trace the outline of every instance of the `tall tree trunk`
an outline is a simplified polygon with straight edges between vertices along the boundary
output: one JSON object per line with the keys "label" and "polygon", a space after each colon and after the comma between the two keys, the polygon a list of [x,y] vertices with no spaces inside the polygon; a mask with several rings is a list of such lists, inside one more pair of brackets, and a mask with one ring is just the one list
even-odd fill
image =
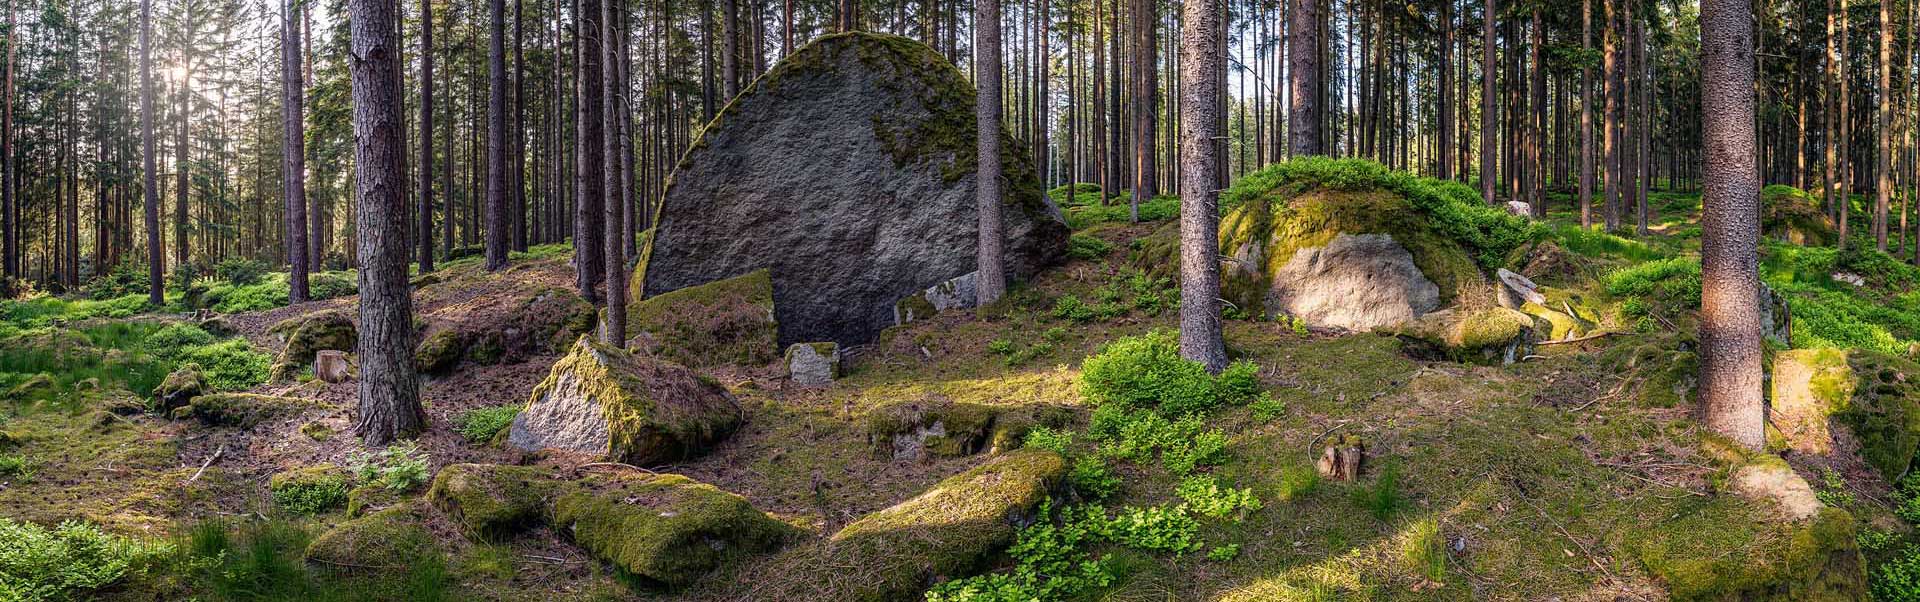
{"label": "tall tree trunk", "polygon": [[1132,93],[1133,127],[1133,183],[1131,193],[1130,220],[1138,222],[1138,205],[1158,194],[1158,167],[1156,150],[1157,84],[1157,4],[1152,0],[1131,0],[1132,51],[1133,87]]}
{"label": "tall tree trunk", "polygon": [[1755,158],[1752,29],[1751,5],[1736,0],[1703,0],[1700,13],[1703,114],[1706,179],[1702,205],[1702,292],[1699,389],[1707,428],[1749,449],[1759,450],[1764,444],[1762,344],[1758,292],[1759,180]]}
{"label": "tall tree trunk", "polygon": [[579,48],[576,119],[576,237],[575,258],[579,291],[583,298],[597,303],[600,298],[596,288],[606,270],[618,267],[605,265],[603,221],[604,203],[604,96],[601,0],[579,0],[577,44]]}
{"label": "tall tree trunk", "polygon": [[[723,10],[721,27],[722,35],[722,87],[724,98],[729,101],[739,94],[740,74],[739,61],[741,54],[739,25],[740,17],[738,7],[739,0],[721,0]],[[606,42],[611,43],[611,38]]]}
{"label": "tall tree trunk", "polygon": [[1037,0],[1034,48],[1034,65],[1037,90],[1034,106],[1033,157],[1036,176],[1040,179],[1043,189],[1051,188],[1054,180],[1050,179],[1049,140],[1047,129],[1049,125],[1048,111],[1049,107],[1049,16],[1047,0]]}
{"label": "tall tree trunk", "polygon": [[1442,0],[1440,8],[1442,39],[1438,46],[1438,61],[1436,67],[1439,87],[1436,148],[1440,151],[1435,154],[1438,164],[1438,179],[1452,179],[1454,175],[1453,154],[1447,151],[1452,147],[1455,134],[1453,110],[1454,86],[1452,65],[1453,61],[1452,50],[1457,32],[1453,16],[1453,7],[1455,0]]}
{"label": "tall tree trunk", "polygon": [[302,59],[298,2],[294,0],[288,0],[284,5],[282,60],[284,145],[283,191],[288,237],[286,244],[290,266],[289,283],[289,299],[294,305],[309,300],[308,279],[306,195],[304,170],[303,83],[300,63]]}
{"label": "tall tree trunk", "polygon": [[1496,70],[1495,65],[1496,44],[1494,31],[1497,14],[1496,0],[1485,0],[1483,15],[1482,48],[1482,95],[1480,143],[1480,183],[1485,203],[1495,204],[1496,159],[1495,130],[1496,126],[1495,87]]}
{"label": "tall tree trunk", "polygon": [[1323,120],[1320,109],[1320,69],[1321,47],[1319,19],[1319,0],[1291,0],[1291,12],[1286,34],[1290,101],[1288,127],[1290,157],[1297,157],[1327,154],[1324,141]]}
{"label": "tall tree trunk", "polygon": [[[151,51],[151,0],[142,0],[140,11],[140,55],[141,89],[140,93],[143,167],[144,222],[147,241],[149,281],[149,305],[164,306],[164,280],[165,258],[162,246],[156,152],[153,128],[154,114]],[[9,226],[17,229],[19,214],[16,203],[8,208],[11,213]],[[10,195],[17,186],[10,176],[7,183]],[[16,246],[17,237],[10,231],[9,236],[10,246]],[[8,113],[10,122],[12,94],[9,94]],[[11,58],[13,43],[9,39],[9,54]],[[13,70],[9,67],[9,86]],[[13,259],[17,263],[20,257],[15,253]],[[10,25],[9,32],[16,31]],[[7,167],[12,170],[12,161]],[[12,127],[6,129],[11,134]],[[11,9],[9,19],[11,25]]]}
{"label": "tall tree trunk", "polygon": [[[625,219],[620,181],[624,172],[619,163],[623,155],[620,150],[619,121],[621,90],[618,66],[624,57],[618,44],[621,2],[616,0],[603,2],[604,12],[599,32],[599,46],[605,57],[604,80],[607,91],[603,96],[601,137],[603,166],[601,184],[604,209],[604,243],[606,278],[606,308],[602,334],[603,343],[615,348],[625,348],[626,333],[625,245],[623,239]],[[730,55],[738,49],[737,35],[730,35],[728,45]],[[729,23],[738,19],[732,8],[736,0],[727,0]],[[734,59],[729,57],[729,65],[734,64]]]}
{"label": "tall tree trunk", "polygon": [[[1825,154],[1823,187],[1829,214],[1837,222],[1845,201],[1840,180],[1839,163],[1842,159],[1840,148],[1841,127],[1840,114],[1843,110],[1838,97],[1834,92],[1840,85],[1842,77],[1839,73],[1840,58],[1836,22],[1839,11],[1836,7],[1836,0],[1828,0],[1826,20],[1826,54],[1824,95],[1827,101],[1824,118],[1827,131],[1823,141]],[[1837,239],[1836,246],[1844,249],[1846,242],[1844,234]]]}
{"label": "tall tree trunk", "polygon": [[[1595,155],[1592,116],[1591,117],[1593,87],[1591,82],[1592,70],[1583,52],[1581,67],[1580,119],[1580,179],[1579,183],[1580,223],[1582,228],[1592,228],[1592,206]],[[1582,51],[1591,51],[1592,0],[1582,0]]]}
{"label": "tall tree trunk", "polygon": [[511,210],[511,249],[525,252],[528,246],[528,212],[525,177],[527,169],[526,157],[527,153],[525,113],[524,22],[524,8],[522,0],[513,0],[514,22],[513,64],[512,71],[513,90],[510,143],[513,149],[511,160],[513,165],[510,178]]}
{"label": "tall tree trunk", "polygon": [[1001,131],[1002,121],[1002,80],[1000,0],[975,0],[975,76],[977,84],[976,125],[977,174],[976,179],[977,244],[977,305],[985,306],[996,301],[1005,293],[1004,230],[1001,213],[1002,181]]}
{"label": "tall tree trunk", "polygon": [[1183,358],[1200,363],[1216,374],[1228,365],[1221,325],[1218,225],[1218,148],[1215,139],[1223,134],[1219,100],[1224,94],[1221,76],[1225,67],[1225,50],[1221,37],[1223,16],[1216,0],[1186,0],[1183,5],[1180,131],[1180,195],[1183,200],[1180,211],[1181,263],[1180,349]]}
{"label": "tall tree trunk", "polygon": [[[1839,93],[1839,108],[1836,114],[1838,125],[1836,132],[1838,144],[1838,184],[1839,188],[1838,221],[1839,247],[1844,249],[1850,242],[1851,195],[1855,187],[1851,140],[1851,107],[1850,88],[1851,78],[1843,70],[1837,73]],[[1850,52],[1849,34],[1850,28],[1850,13],[1847,6],[1848,0],[1840,0],[1838,39],[1839,64],[1844,64]]]}
{"label": "tall tree trunk", "polygon": [[434,270],[433,244],[434,230],[434,89],[435,85],[434,66],[432,0],[420,0],[421,20],[420,141],[417,223],[418,269],[423,274]]}
{"label": "tall tree trunk", "polygon": [[489,0],[489,91],[487,105],[487,158],[485,262],[487,271],[495,271],[507,265],[509,246],[509,216],[508,212],[510,179],[509,172],[508,98],[509,84],[507,78],[505,0]]}
{"label": "tall tree trunk", "polygon": [[[16,1],[9,0],[7,11],[7,47],[4,69],[4,108],[0,110],[0,163],[0,208],[0,229],[4,229],[3,257],[0,261],[7,276],[17,278],[21,276],[20,218],[14,138],[14,116],[17,33],[16,22]],[[144,85],[149,69],[145,55],[150,26],[148,22],[149,0],[143,0],[141,17],[142,71]],[[146,95],[151,94],[143,86],[143,110],[151,110]],[[7,282],[4,288],[11,292],[13,283]],[[147,116],[142,113],[143,124]]]}
{"label": "tall tree trunk", "polygon": [[402,190],[405,175],[401,137],[402,114],[396,23],[397,4],[389,0],[349,0],[351,47],[349,58],[355,138],[354,162],[358,203],[357,247],[361,265],[359,273],[359,405],[354,427],[369,446],[384,446],[398,438],[413,436],[424,429],[425,418],[418,399],[418,385],[412,359],[414,342],[405,230],[406,200]]}
{"label": "tall tree trunk", "polygon": [[1887,251],[1888,233],[1888,218],[1892,188],[1893,118],[1892,111],[1892,47],[1894,28],[1890,10],[1893,0],[1884,0],[1879,3],[1879,45],[1877,107],[1875,125],[1877,135],[1876,188],[1876,199],[1872,227],[1877,249],[1882,252]]}
{"label": "tall tree trunk", "polygon": [[189,208],[190,174],[189,157],[190,151],[188,134],[190,106],[190,93],[192,72],[190,68],[181,71],[182,75],[175,91],[178,99],[178,125],[175,151],[176,157],[176,175],[174,224],[175,244],[174,249],[175,261],[178,266],[185,267],[189,262]]}

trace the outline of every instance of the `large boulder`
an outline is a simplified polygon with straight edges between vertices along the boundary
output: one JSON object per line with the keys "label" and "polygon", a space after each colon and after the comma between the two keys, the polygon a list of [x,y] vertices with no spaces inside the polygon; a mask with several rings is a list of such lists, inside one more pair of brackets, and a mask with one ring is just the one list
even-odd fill
{"label": "large boulder", "polygon": [[[1479,305],[1492,302],[1493,289],[1481,268],[1502,262],[1530,239],[1534,231],[1524,218],[1506,215],[1479,202],[1472,192],[1454,183],[1421,179],[1359,159],[1338,160],[1314,157],[1277,165],[1245,177],[1224,195],[1219,235],[1223,299],[1248,315],[1293,317],[1315,327],[1363,332],[1402,326],[1426,314],[1470,300]],[[1142,241],[1134,256],[1136,265],[1151,272],[1170,274],[1178,266],[1179,226],[1171,223]]]}
{"label": "large boulder", "polygon": [[[704,130],[675,170],[634,278],[646,297],[769,269],[780,345],[822,341],[851,345],[869,342],[894,323],[896,302],[977,269],[975,91],[963,74],[933,49],[907,38],[867,33],[824,36],[793,53],[731,102]],[[1064,260],[1069,232],[1050,201],[1044,197],[1021,147],[1002,131],[1006,274],[1017,280]]]}
{"label": "large boulder", "polygon": [[[1780,352],[1773,365],[1771,420],[1788,446],[1798,453],[1823,456],[1838,451],[1854,451],[1892,483],[1908,472],[1920,447],[1920,364],[1898,357],[1873,351],[1854,349],[1805,349]],[[1844,428],[1845,436],[1834,431]]]}
{"label": "large boulder", "polygon": [[303,367],[311,365],[320,350],[353,351],[358,341],[357,329],[350,314],[344,310],[328,310],[284,320],[271,327],[268,333],[285,338],[286,346],[271,368],[271,379],[277,381],[289,380]]}
{"label": "large boulder", "polygon": [[554,527],[590,553],[618,567],[622,571],[665,586],[687,585],[724,561],[747,554],[771,550],[800,532],[756,509],[742,497],[676,474],[622,476],[598,475],[580,481],[577,488],[556,498],[551,506]]}
{"label": "large boulder", "polygon": [[[571,290],[551,287],[521,286],[509,292],[483,295],[467,293],[473,297],[456,303],[442,303],[438,309],[425,315],[426,330],[414,352],[415,366],[424,373],[434,374],[443,373],[465,362],[484,365],[519,362],[531,356],[563,352],[580,335],[593,330],[597,313],[593,305]],[[475,287],[464,280],[446,286],[459,288],[459,294]]]}
{"label": "large boulder", "polygon": [[517,416],[510,427],[508,443],[525,451],[552,449],[592,455],[639,466],[655,465],[695,456],[731,434],[743,420],[743,412],[733,396],[715,382],[677,364],[600,344],[583,335],[569,353],[552,367],[550,375],[534,390],[528,407]]}
{"label": "large boulder", "polygon": [[1761,190],[1761,219],[1763,232],[1769,237],[1788,243],[1809,246],[1827,246],[1837,240],[1837,234],[1826,212],[1819,201],[1806,192],[1790,186],[1777,184],[1767,186]]}

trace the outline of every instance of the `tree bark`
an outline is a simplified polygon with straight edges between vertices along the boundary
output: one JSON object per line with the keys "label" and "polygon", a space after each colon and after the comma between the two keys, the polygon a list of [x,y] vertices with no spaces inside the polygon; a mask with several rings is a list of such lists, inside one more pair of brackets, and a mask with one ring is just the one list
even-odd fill
{"label": "tree bark", "polygon": [[1496,204],[1495,183],[1497,172],[1495,133],[1496,124],[1495,87],[1496,70],[1495,63],[1496,46],[1494,30],[1497,12],[1496,0],[1485,0],[1483,15],[1482,48],[1482,97],[1480,143],[1480,182],[1484,200],[1488,204]]}
{"label": "tree bark", "polygon": [[508,199],[510,182],[508,162],[509,145],[507,105],[509,86],[507,77],[505,0],[489,0],[490,25],[488,61],[489,67],[489,90],[487,106],[487,157],[485,266],[488,271],[495,271],[507,265],[509,247],[509,231]]}
{"label": "tree bark", "polygon": [[1131,194],[1130,220],[1137,223],[1139,204],[1158,194],[1158,169],[1156,151],[1157,81],[1156,3],[1152,0],[1131,0],[1133,52],[1132,104],[1133,116],[1133,178]]}
{"label": "tree bark", "polygon": [[575,259],[579,291],[583,298],[596,303],[600,300],[596,287],[606,269],[617,267],[605,265],[603,221],[604,203],[603,68],[601,0],[579,0],[577,44],[579,51],[575,134],[576,172],[576,214]]}
{"label": "tree bark", "polygon": [[[1581,91],[1579,100],[1581,145],[1580,152],[1580,179],[1579,184],[1580,222],[1581,228],[1592,228],[1592,203],[1594,180],[1594,161],[1593,126],[1591,114],[1593,87],[1591,81],[1592,70],[1583,53],[1581,71]],[[1582,50],[1591,52],[1592,0],[1582,0]]]}
{"label": "tree bark", "polygon": [[1751,9],[1749,3],[1733,0],[1703,0],[1701,8],[1702,89],[1705,162],[1705,185],[1702,204],[1702,303],[1700,319],[1700,393],[1707,428],[1755,451],[1764,445],[1762,342],[1759,315],[1758,241],[1760,184],[1755,157],[1754,102],[1753,96],[1754,70]]}
{"label": "tree bark", "polygon": [[282,61],[284,138],[283,143],[284,170],[283,189],[288,237],[286,244],[290,266],[289,283],[289,297],[292,304],[305,303],[309,298],[306,200],[305,185],[303,106],[303,80],[299,65],[302,59],[298,4],[296,0],[287,0],[284,6]]}
{"label": "tree bark", "polygon": [[359,401],[355,429],[369,446],[385,446],[398,438],[416,435],[425,427],[412,358],[413,343],[412,304],[408,283],[405,232],[406,200],[401,190],[405,175],[401,137],[402,117],[396,22],[397,4],[389,0],[349,0],[351,50],[349,57],[355,141],[354,160],[358,205],[357,246],[361,262],[358,354],[360,362]]}
{"label": "tree bark", "polygon": [[1319,0],[1292,0],[1292,8],[1286,33],[1290,102],[1288,123],[1289,153],[1291,157],[1298,157],[1325,154],[1320,104],[1320,53]]}
{"label": "tree bark", "polygon": [[1892,49],[1894,26],[1891,15],[1892,0],[1883,0],[1879,5],[1879,19],[1880,23],[1878,72],[1879,80],[1875,128],[1877,133],[1876,196],[1872,228],[1877,250],[1885,252],[1888,246],[1888,217],[1893,184],[1892,179],[1893,125],[1892,116]]}
{"label": "tree bark", "polygon": [[[149,283],[149,305],[164,306],[164,280],[165,260],[159,214],[159,189],[157,179],[157,160],[153,127],[154,115],[151,51],[151,0],[142,0],[140,11],[140,56],[141,88],[140,92],[143,169],[144,222],[147,240]],[[9,206],[13,214],[9,225],[17,228],[19,212],[15,206]],[[10,194],[15,185],[10,177],[7,183]],[[9,43],[9,53],[11,57],[13,45]],[[7,113],[11,113],[10,99]],[[11,84],[11,67],[8,78]]]}
{"label": "tree bark", "polygon": [[1001,162],[1002,81],[1000,0],[975,0],[975,77],[977,82],[976,143],[978,173],[976,177],[976,203],[978,235],[976,295],[978,307],[996,302],[1005,292],[1004,237],[1001,209],[1002,166]]}
{"label": "tree bark", "polygon": [[[608,92],[602,96],[604,125],[601,129],[602,159],[606,162],[602,171],[602,194],[604,209],[604,247],[606,271],[606,308],[601,340],[607,345],[624,349],[626,327],[625,246],[623,242],[624,215],[620,181],[624,172],[618,164],[622,156],[618,131],[620,104],[618,65],[621,59],[618,41],[620,1],[603,2],[604,12],[600,31],[600,46],[606,58],[604,79]],[[729,36],[729,52],[738,49],[734,37]],[[726,0],[730,10],[735,0]],[[737,15],[728,14],[730,22]]]}
{"label": "tree bark", "polygon": [[433,244],[434,232],[434,151],[434,65],[432,0],[420,0],[421,20],[421,71],[420,86],[421,104],[420,111],[419,200],[416,215],[419,271],[423,274],[434,270]]}
{"label": "tree bark", "polygon": [[1181,264],[1180,345],[1181,357],[1203,364],[1210,372],[1219,373],[1227,364],[1221,324],[1218,225],[1218,146],[1215,139],[1223,135],[1219,100],[1224,93],[1221,75],[1225,67],[1225,51],[1220,34],[1223,28],[1219,0],[1186,0],[1183,5],[1180,131],[1180,196],[1184,201],[1180,208]]}

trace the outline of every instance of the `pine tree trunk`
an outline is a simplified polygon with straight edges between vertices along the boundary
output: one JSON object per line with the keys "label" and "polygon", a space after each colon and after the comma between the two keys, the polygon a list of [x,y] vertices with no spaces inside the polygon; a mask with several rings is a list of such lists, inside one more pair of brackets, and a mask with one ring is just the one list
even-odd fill
{"label": "pine tree trunk", "polygon": [[1495,105],[1495,59],[1496,47],[1494,30],[1497,12],[1496,0],[1485,0],[1483,15],[1482,48],[1482,95],[1480,145],[1480,182],[1484,200],[1487,204],[1495,204],[1496,156],[1495,132],[1497,111]]}
{"label": "pine tree trunk", "polygon": [[405,230],[406,200],[403,193],[402,96],[399,85],[398,37],[395,33],[397,4],[384,0],[349,0],[351,38],[350,71],[355,140],[354,153],[358,207],[357,245],[362,268],[359,273],[359,405],[354,428],[370,447],[384,446],[397,439],[418,434],[425,427],[412,358],[414,343]]}
{"label": "pine tree trunk", "polygon": [[1879,81],[1875,127],[1877,135],[1876,196],[1872,228],[1878,251],[1885,252],[1888,247],[1888,221],[1892,187],[1892,138],[1894,126],[1892,119],[1892,48],[1894,25],[1891,19],[1891,0],[1883,0],[1879,5],[1879,20],[1880,24],[1878,69]]}
{"label": "pine tree trunk", "polygon": [[290,266],[289,283],[289,299],[294,305],[309,300],[308,279],[306,195],[305,190],[303,84],[299,63],[302,58],[298,4],[293,0],[288,0],[284,5],[282,61],[284,138],[283,143],[284,168],[283,177],[284,200],[288,238],[286,242]]}
{"label": "pine tree trunk", "polygon": [[596,287],[601,281],[605,268],[616,268],[604,264],[604,183],[603,98],[604,88],[601,13],[601,0],[579,0],[577,45],[579,49],[575,135],[576,170],[575,257],[578,289],[582,297],[597,304],[600,299]]}
{"label": "pine tree trunk", "polygon": [[[625,348],[626,326],[625,246],[623,240],[624,215],[620,181],[622,177],[619,126],[620,98],[618,68],[623,56],[619,45],[620,1],[603,2],[604,12],[599,34],[601,50],[605,57],[604,82],[607,92],[603,95],[601,141],[603,145],[602,194],[604,209],[604,248],[606,269],[606,308],[602,334],[603,343],[615,348]],[[737,36],[729,36],[729,51],[737,50]],[[730,14],[735,0],[727,0]],[[737,15],[729,14],[730,23]]]}
{"label": "pine tree trunk", "polygon": [[1297,157],[1326,154],[1323,135],[1323,120],[1320,109],[1320,64],[1321,48],[1318,0],[1291,0],[1291,12],[1286,34],[1290,100],[1288,128],[1290,156]]}
{"label": "pine tree trunk", "polygon": [[976,206],[978,225],[976,305],[985,306],[996,301],[1005,293],[1004,228],[1001,215],[1002,175],[1000,130],[1002,121],[1002,81],[1000,0],[975,0],[975,76],[977,83],[976,128],[977,172],[976,181]]}
{"label": "pine tree trunk", "polygon": [[488,0],[490,21],[488,58],[489,76],[487,111],[487,158],[485,262],[487,271],[494,271],[506,266],[508,260],[510,223],[508,211],[510,178],[509,171],[508,97],[509,85],[507,77],[505,0]]}
{"label": "pine tree trunk", "polygon": [[1703,0],[1700,13],[1705,167],[1705,189],[1702,202],[1702,296],[1699,389],[1707,428],[1755,451],[1764,445],[1762,341],[1759,314],[1757,249],[1760,183],[1755,162],[1752,31],[1751,5],[1736,0]]}
{"label": "pine tree trunk", "polygon": [[[144,221],[147,241],[149,282],[149,305],[164,306],[164,281],[165,259],[160,222],[159,193],[155,142],[151,46],[152,29],[151,18],[152,0],[142,0],[140,11],[140,54],[141,88],[140,92],[143,169]],[[19,213],[16,202],[9,205],[10,217],[9,224],[17,233]],[[10,254],[17,265],[19,261],[16,233],[9,232],[9,244],[15,250]],[[14,177],[9,177],[7,184],[10,196],[15,190]],[[8,117],[11,122],[11,94],[9,94]],[[8,78],[11,85],[12,70],[10,66]],[[9,20],[11,32],[12,16],[10,10]],[[10,58],[13,44],[9,44]],[[12,170],[12,161],[7,167]]]}
{"label": "pine tree trunk", "polygon": [[420,111],[419,200],[416,212],[417,223],[418,253],[417,259],[420,273],[432,272],[434,268],[433,246],[434,230],[434,61],[432,0],[420,0],[421,18],[421,49]]}
{"label": "pine tree trunk", "polygon": [[1180,347],[1182,358],[1200,363],[1216,374],[1227,366],[1221,323],[1218,227],[1218,148],[1215,139],[1223,134],[1219,98],[1224,95],[1222,75],[1225,65],[1225,50],[1220,34],[1223,29],[1219,0],[1185,0],[1184,7],[1181,66],[1180,157],[1181,169],[1179,193],[1182,199],[1180,223],[1181,271]]}
{"label": "pine tree trunk", "polygon": [[[1591,115],[1593,87],[1591,82],[1592,70],[1583,55],[1581,71],[1580,116],[1580,134],[1581,140],[1580,159],[1580,224],[1582,228],[1592,228],[1592,203],[1594,180],[1594,165],[1595,157],[1593,124]],[[1582,0],[1582,51],[1591,51],[1592,0]]]}

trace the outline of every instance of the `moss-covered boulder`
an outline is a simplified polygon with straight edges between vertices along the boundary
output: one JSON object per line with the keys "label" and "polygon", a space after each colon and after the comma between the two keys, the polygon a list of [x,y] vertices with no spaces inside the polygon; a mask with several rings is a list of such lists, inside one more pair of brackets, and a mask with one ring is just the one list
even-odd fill
{"label": "moss-covered boulder", "polygon": [[352,476],[335,464],[323,463],[277,472],[269,479],[269,492],[275,504],[286,510],[303,514],[314,514],[334,509],[345,504],[351,487]]}
{"label": "moss-covered boulder", "polygon": [[768,270],[762,269],[739,276],[672,291],[642,300],[629,308],[628,321],[629,336],[645,334],[658,344],[658,355],[694,368],[728,364],[755,366],[764,365],[774,360],[779,349],[772,280]]}
{"label": "moss-covered boulder", "polygon": [[1856,545],[1854,519],[1845,509],[1823,508],[1812,519],[1783,521],[1754,501],[1735,496],[1720,496],[1700,501],[1667,519],[1621,534],[1629,540],[1625,546],[1666,588],[1674,601],[1722,601],[1726,600],[1847,602],[1868,599],[1865,566]]}
{"label": "moss-covered boulder", "polygon": [[311,541],[304,554],[306,561],[322,568],[343,572],[406,573],[418,561],[441,553],[434,538],[425,527],[427,519],[425,504],[417,501],[401,504],[341,523]]}
{"label": "moss-covered boulder", "polygon": [[[766,269],[770,270],[780,346],[817,340],[852,345],[870,342],[894,323],[895,302],[977,269],[975,212],[976,146],[975,91],[965,75],[933,48],[907,38],[869,33],[846,33],[820,37],[792,53],[735,98],[699,134],[670,179],[636,277],[645,298]],[[1045,198],[1023,148],[1001,132],[1007,275],[1017,281],[1064,260],[1069,233],[1056,208]]]}
{"label": "moss-covered boulder", "polygon": [[173,409],[172,416],[177,419],[194,418],[211,425],[249,428],[269,419],[296,414],[318,406],[317,402],[306,399],[247,393],[216,393],[196,396],[186,405]]}
{"label": "moss-covered boulder", "polygon": [[1829,429],[1837,425],[1846,428],[1858,445],[1858,454],[1891,482],[1907,473],[1920,446],[1920,365],[1904,358],[1868,350],[1812,349],[1781,352],[1776,357],[1772,379],[1773,423],[1791,447],[1803,453],[1823,455],[1832,451],[1834,439]]}
{"label": "moss-covered boulder", "polygon": [[920,495],[852,522],[822,543],[796,549],[770,564],[774,570],[810,575],[828,575],[845,567],[858,567],[859,578],[795,580],[769,599],[879,602],[916,599],[929,585],[946,579],[972,575],[1014,542],[1019,529],[1038,520],[1037,508],[1062,481],[1067,465],[1061,456],[1044,450],[1025,449],[995,456],[982,465],[938,483]]}
{"label": "moss-covered boulder", "polygon": [[829,342],[821,343],[797,343],[788,347],[785,356],[785,362],[789,379],[796,384],[813,386],[829,384],[841,376],[841,353],[838,344]]}
{"label": "moss-covered boulder", "polygon": [[1788,243],[1807,246],[1827,246],[1837,241],[1837,234],[1826,211],[1820,205],[1820,201],[1806,192],[1791,186],[1776,184],[1764,187],[1761,192],[1761,226],[1766,236]]}
{"label": "moss-covered boulder", "polygon": [[578,489],[562,495],[552,504],[552,516],[556,528],[594,555],[610,563],[624,573],[667,586],[681,586],[691,583],[725,560],[776,548],[799,530],[756,510],[743,498],[678,474],[620,476],[602,475],[581,481]]}
{"label": "moss-covered boulder", "polygon": [[[1338,160],[1314,157],[1280,164],[1246,176],[1224,195],[1220,233],[1223,298],[1250,315],[1298,317],[1312,326],[1364,331],[1398,326],[1427,313],[1492,293],[1482,268],[1502,263],[1518,246],[1531,241],[1534,231],[1524,220],[1480,204],[1474,194],[1455,183],[1421,179],[1362,160]],[[1142,241],[1132,259],[1142,269],[1169,274],[1178,266],[1178,225],[1170,224]]]}
{"label": "moss-covered boulder", "polygon": [[743,412],[733,396],[715,382],[678,364],[599,344],[589,336],[581,336],[570,352],[553,366],[548,377],[533,391],[530,404],[513,420],[507,443],[526,451],[549,449],[592,455],[644,467],[697,456],[733,432],[743,420]]}
{"label": "moss-covered boulder", "polygon": [[[430,289],[429,293],[439,300],[439,309],[423,317],[424,333],[414,351],[414,361],[417,368],[426,374],[442,374],[466,362],[483,365],[517,362],[534,356],[564,352],[577,337],[593,330],[597,314],[595,308],[573,291],[561,288],[524,286],[493,280],[475,282],[469,278],[461,278]],[[481,294],[467,290],[474,287],[493,287],[507,289]]]}
{"label": "moss-covered boulder", "polygon": [[271,368],[271,378],[276,381],[290,380],[301,368],[312,364],[317,353],[324,350],[353,351],[358,341],[357,329],[350,314],[344,310],[328,310],[284,320],[269,328],[269,333],[283,337],[287,344]]}
{"label": "moss-covered boulder", "polygon": [[415,368],[421,372],[431,374],[443,372],[457,364],[465,353],[466,342],[459,331],[452,329],[443,329],[432,332],[424,337],[414,353]]}
{"label": "moss-covered boulder", "polygon": [[1409,342],[1408,350],[1456,361],[1489,364],[1510,364],[1524,356],[1534,342],[1533,334],[1538,328],[1534,317],[1520,311],[1499,307],[1487,307],[1478,309],[1449,309],[1432,312],[1394,328],[1394,332]]}
{"label": "moss-covered boulder", "polygon": [[485,541],[498,541],[521,530],[544,522],[549,502],[562,490],[547,469],[532,467],[477,464],[454,464],[444,468],[437,474],[427,495],[428,500],[459,523],[469,536]]}
{"label": "moss-covered boulder", "polygon": [[995,408],[978,404],[936,400],[915,400],[885,404],[869,411],[865,416],[869,442],[875,457],[902,460],[918,460],[930,457],[957,457],[977,453],[984,448],[996,417]]}
{"label": "moss-covered boulder", "polygon": [[49,373],[35,373],[6,390],[5,398],[14,401],[23,401],[43,397],[52,393],[57,388],[57,383]]}
{"label": "moss-covered boulder", "polygon": [[153,391],[152,410],[158,412],[170,412],[175,409],[187,405],[195,397],[207,392],[207,383],[198,366],[190,364],[182,367],[169,374]]}

